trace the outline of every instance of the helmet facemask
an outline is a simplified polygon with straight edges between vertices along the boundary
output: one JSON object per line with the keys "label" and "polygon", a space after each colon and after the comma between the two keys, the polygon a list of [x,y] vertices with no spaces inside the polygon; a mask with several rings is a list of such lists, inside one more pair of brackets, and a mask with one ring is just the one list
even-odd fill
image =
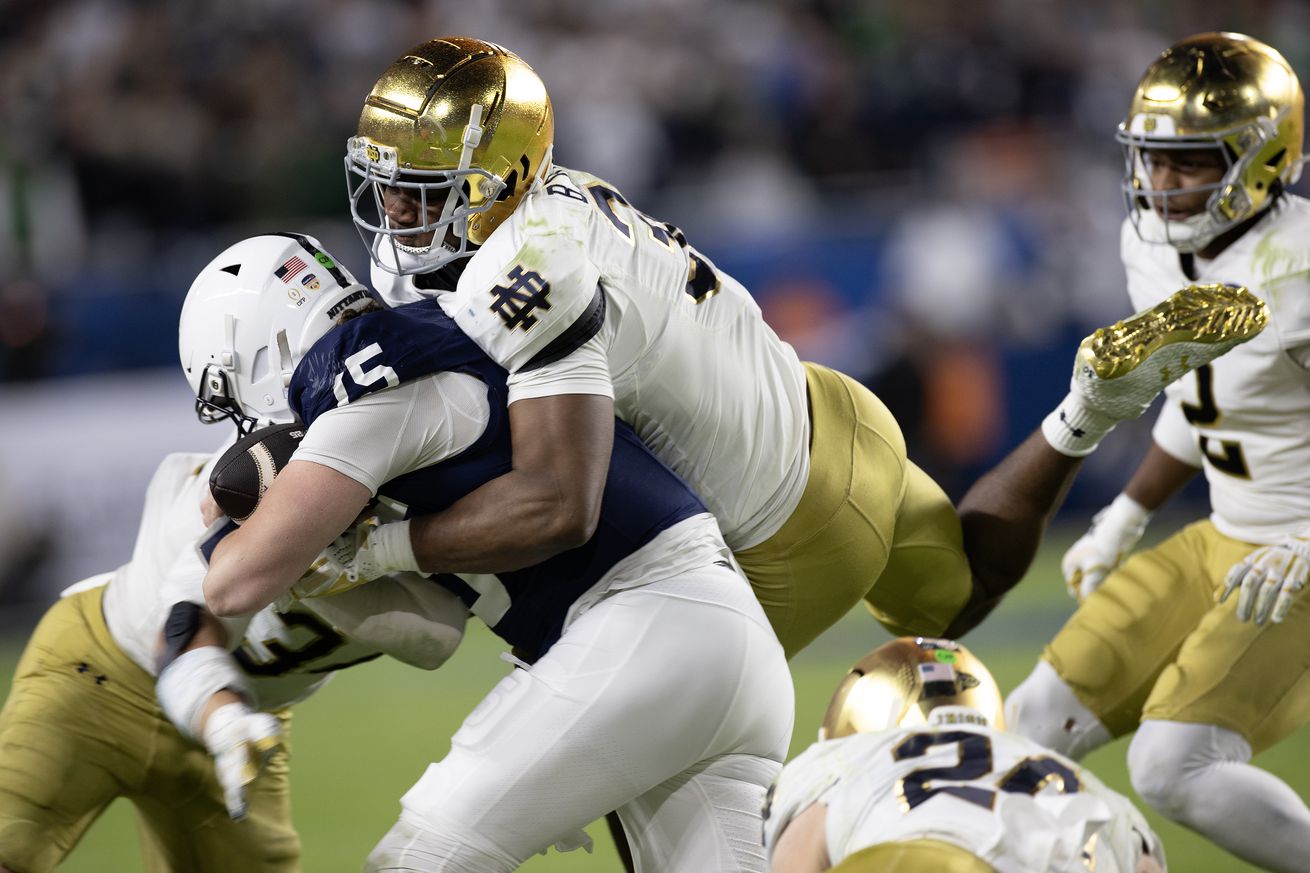
{"label": "helmet facemask", "polygon": [[[495,44],[464,37],[442,37],[417,45],[386,68],[366,98],[355,136],[348,140],[345,164],[353,220],[376,266],[395,275],[436,272],[456,259],[468,257],[511,217],[525,196],[539,184],[549,170],[554,115],[543,82],[518,56]],[[395,217],[412,225],[398,227]]]}
{"label": "helmet facemask", "polygon": [[[1144,72],[1115,138],[1124,146],[1125,168],[1122,189],[1129,217],[1142,240],[1168,244],[1183,252],[1200,252],[1216,239],[1260,214],[1299,178],[1303,161],[1304,96],[1294,71],[1276,50],[1250,37],[1234,33],[1205,33],[1186,38],[1163,52]],[[1157,190],[1151,180],[1151,153],[1167,153],[1172,150],[1215,150],[1222,159],[1223,173],[1216,182],[1186,188]],[[1185,208],[1173,208],[1181,198],[1188,201]],[[1170,218],[1171,213],[1187,217]]]}
{"label": "helmet facemask", "polygon": [[[1182,252],[1195,252],[1206,247],[1210,242],[1248,219],[1273,200],[1285,184],[1293,183],[1300,173],[1300,161],[1280,175],[1269,170],[1284,156],[1280,153],[1269,155],[1278,133],[1277,123],[1263,118],[1241,127],[1207,136],[1165,136],[1140,130],[1145,126],[1165,127],[1170,119],[1139,115],[1132,120],[1132,128],[1121,127],[1115,138],[1123,146],[1125,168],[1122,189],[1128,216],[1139,236],[1147,242],[1167,244]],[[1222,177],[1213,183],[1170,189],[1154,189],[1151,177],[1151,152],[1212,150],[1222,158],[1225,168]],[[1182,219],[1168,219],[1172,204],[1181,198],[1191,200],[1196,194],[1208,194],[1203,209]],[[1266,165],[1256,164],[1264,156]]]}
{"label": "helmet facemask", "polygon": [[198,419],[204,424],[214,424],[228,419],[237,427],[238,437],[247,435],[259,426],[261,420],[248,414],[236,396],[231,383],[223,369],[213,364],[205,365],[200,382],[201,388],[195,399],[195,411]]}
{"label": "helmet facemask", "polygon": [[[455,259],[472,255],[469,233],[469,219],[492,208],[505,188],[505,182],[486,169],[469,166],[482,137],[481,105],[474,105],[465,131],[458,165],[451,169],[429,169],[401,168],[394,148],[377,145],[362,137],[350,137],[344,162],[353,221],[375,264],[384,270],[397,275],[433,272]],[[387,188],[401,190],[416,203],[417,224],[407,227],[396,226],[387,213],[384,193]],[[430,242],[420,246],[406,244],[402,239],[432,234]],[[429,217],[438,202],[442,209],[435,219]]]}

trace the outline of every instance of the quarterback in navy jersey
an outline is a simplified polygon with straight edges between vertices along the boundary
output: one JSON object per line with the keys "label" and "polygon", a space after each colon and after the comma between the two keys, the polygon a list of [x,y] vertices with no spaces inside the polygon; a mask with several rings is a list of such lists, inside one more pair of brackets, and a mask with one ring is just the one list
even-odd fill
{"label": "quarterback in navy jersey", "polygon": [[[402,817],[370,855],[366,870],[510,870],[551,845],[576,846],[582,826],[617,809],[642,868],[665,870],[764,870],[756,840],[764,791],[779,770],[791,734],[792,690],[782,651],[715,523],[698,498],[622,425],[617,425],[594,536],[546,560],[505,562],[435,579],[533,663],[520,662],[456,732],[446,759],[432,765],[402,800]],[[267,398],[260,380],[285,387],[291,405],[308,427],[299,448],[241,527],[216,545],[204,585],[208,605],[218,615],[245,614],[288,594],[330,594],[291,590],[307,566],[375,500],[403,514],[439,512],[511,468],[504,374],[434,303],[384,310],[309,237],[281,235],[246,239],[217,257],[192,284],[182,318],[225,325],[209,349],[198,348],[189,365],[203,372],[201,399],[255,419]],[[312,291],[291,287],[286,278],[313,263],[327,273]]]}

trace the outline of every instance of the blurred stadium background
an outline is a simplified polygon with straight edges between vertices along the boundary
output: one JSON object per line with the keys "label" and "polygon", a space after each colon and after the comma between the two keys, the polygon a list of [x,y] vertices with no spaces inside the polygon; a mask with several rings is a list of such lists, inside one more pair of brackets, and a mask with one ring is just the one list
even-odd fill
{"label": "blurred stadium background", "polygon": [[[175,321],[193,273],[221,248],[250,233],[291,229],[313,233],[362,277],[367,258],[349,222],[340,157],[365,93],[388,62],[419,38],[459,32],[500,42],[520,53],[544,77],[557,107],[557,161],[604,175],[645,211],[681,225],[696,245],[755,291],[772,325],[806,357],[865,378],[898,413],[915,458],[955,495],[1034,427],[1064,389],[1073,344],[1091,328],[1127,311],[1118,257],[1120,151],[1111,137],[1139,74],[1159,50],[1193,31],[1243,30],[1277,46],[1304,77],[1310,76],[1310,6],[1299,0],[574,0],[231,0],[219,3],[53,0],[6,6],[0,25],[0,669],[5,683],[28,630],[63,585],[128,559],[146,480],[162,452],[215,447],[223,435],[198,426],[176,364]],[[503,668],[490,635],[476,633],[454,663],[433,677],[389,664],[352,670],[297,712],[295,800],[307,871],[352,871],[395,816],[397,799]],[[1058,577],[1058,555],[1095,509],[1116,494],[1144,447],[1150,423],[1122,427],[1089,462],[1041,564],[999,615],[970,640],[1007,689],[1018,681],[1071,608]],[[799,692],[796,749],[809,742],[832,684],[850,662],[884,637],[865,616],[851,616],[794,663]],[[130,817],[120,808],[94,830],[64,869],[125,872],[140,867]],[[1162,826],[1175,870],[1250,870],[1177,828]],[[1305,730],[1262,759],[1304,795],[1310,792],[1310,768],[1296,753],[1310,738]],[[596,856],[546,856],[527,865],[537,870],[618,870],[603,836]],[[1096,754],[1091,766],[1126,791],[1122,743]],[[1179,521],[1206,513],[1204,490],[1191,489],[1173,509]]]}

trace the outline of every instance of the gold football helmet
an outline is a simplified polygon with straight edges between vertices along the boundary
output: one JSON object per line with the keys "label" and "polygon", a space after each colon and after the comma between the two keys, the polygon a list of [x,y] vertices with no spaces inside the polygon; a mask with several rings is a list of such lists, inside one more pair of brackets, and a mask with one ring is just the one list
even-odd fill
{"label": "gold football helmet", "polygon": [[833,695],[819,731],[820,739],[833,739],[857,733],[928,724],[973,723],[1004,729],[1003,700],[995,681],[983,663],[958,642],[942,639],[902,637],[873,650],[850,669]]}
{"label": "gold football helmet", "polygon": [[[1216,237],[1258,213],[1299,177],[1302,163],[1304,97],[1295,72],[1276,50],[1253,38],[1238,33],[1204,33],[1187,38],[1166,50],[1150,65],[1140,81],[1129,110],[1116,135],[1125,152],[1124,195],[1130,218],[1143,240],[1167,243],[1184,252],[1200,250]],[[1165,149],[1216,149],[1227,167],[1222,179],[1214,184],[1154,191],[1149,170],[1151,151]],[[1210,191],[1203,210],[1182,220],[1168,220],[1152,209],[1152,204],[1167,217],[1170,198]]]}
{"label": "gold football helmet", "polygon": [[[348,140],[345,162],[353,218],[376,264],[394,274],[431,272],[482,244],[511,213],[549,166],[554,127],[551,103],[541,79],[518,56],[497,45],[470,38],[449,37],[430,40],[410,50],[387,68],[366,99],[356,134]],[[385,196],[407,195],[418,221],[402,228],[388,217]],[[406,238],[431,238],[422,245],[405,245]]]}

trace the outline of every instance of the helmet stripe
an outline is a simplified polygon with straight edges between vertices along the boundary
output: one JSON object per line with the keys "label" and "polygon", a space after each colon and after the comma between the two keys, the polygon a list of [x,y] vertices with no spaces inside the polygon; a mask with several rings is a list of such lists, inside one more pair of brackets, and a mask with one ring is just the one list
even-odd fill
{"label": "helmet stripe", "polygon": [[283,236],[297,241],[307,252],[313,256],[318,264],[327,270],[342,288],[348,288],[351,284],[347,280],[345,275],[330,257],[320,249],[313,245],[305,235],[292,232],[276,231],[270,235]]}

